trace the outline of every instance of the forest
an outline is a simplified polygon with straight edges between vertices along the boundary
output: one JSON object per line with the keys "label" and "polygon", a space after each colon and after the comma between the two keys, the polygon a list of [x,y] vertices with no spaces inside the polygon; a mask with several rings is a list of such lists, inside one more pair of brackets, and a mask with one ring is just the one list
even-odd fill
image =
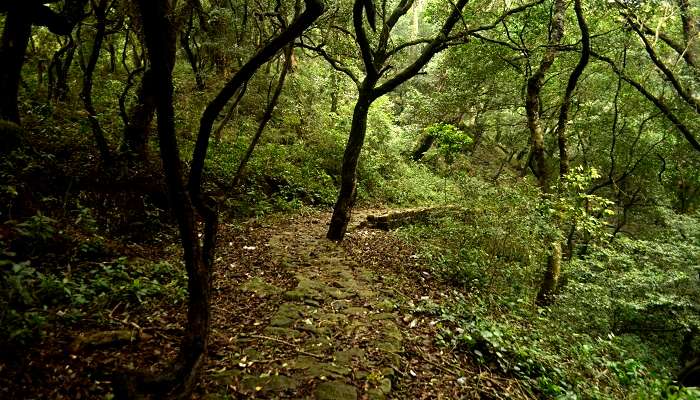
{"label": "forest", "polygon": [[700,399],[700,0],[0,0],[0,399],[181,399],[296,398],[326,400],[435,399]]}

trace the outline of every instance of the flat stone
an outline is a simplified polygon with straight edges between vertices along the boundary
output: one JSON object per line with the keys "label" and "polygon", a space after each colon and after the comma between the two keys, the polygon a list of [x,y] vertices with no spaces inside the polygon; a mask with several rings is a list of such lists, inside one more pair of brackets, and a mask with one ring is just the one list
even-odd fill
{"label": "flat stone", "polygon": [[292,303],[285,303],[280,306],[278,310],[273,316],[271,320],[270,325],[274,327],[288,327],[294,324],[294,322],[302,317],[303,308],[299,305]]}
{"label": "flat stone", "polygon": [[224,385],[234,385],[236,380],[243,373],[239,370],[235,369],[236,370],[230,370],[212,374],[212,380]]}
{"label": "flat stone", "polygon": [[376,314],[374,314],[370,315],[369,319],[375,321],[380,320],[394,320],[397,318],[395,314],[391,313],[380,313]]}
{"label": "flat stone", "polygon": [[296,327],[302,331],[308,332],[315,335],[320,336],[328,335],[331,331],[327,328],[323,327],[319,327],[313,324],[309,324],[305,323],[304,324],[300,324]]}
{"label": "flat stone", "polygon": [[298,290],[292,290],[284,293],[284,297],[286,300],[295,301],[300,301],[304,299],[305,295],[306,294],[302,291]]}
{"label": "flat stone", "polygon": [[390,341],[382,341],[376,343],[376,347],[380,350],[385,352],[396,353],[400,351],[401,351],[401,344],[396,342]]}
{"label": "flat stone", "polygon": [[252,375],[248,375],[243,378],[240,383],[240,391],[247,394],[273,392],[280,392],[288,390],[294,390],[299,386],[299,382],[295,379],[282,375],[274,375],[262,377]]}
{"label": "flat stone", "polygon": [[305,299],[304,302],[304,304],[314,307],[320,307],[321,305],[318,301],[311,299]]}
{"label": "flat stone", "polygon": [[315,317],[318,321],[318,325],[329,325],[334,326],[339,325],[347,321],[347,315],[340,313],[318,313]]}
{"label": "flat stone", "polygon": [[289,338],[297,338],[301,336],[301,332],[297,330],[288,328],[270,326],[264,329],[264,333],[268,335],[273,336]]}
{"label": "flat stone", "polygon": [[262,355],[257,349],[251,348],[247,348],[243,350],[243,355],[250,361],[257,361],[261,359],[262,359]]}
{"label": "flat stone", "polygon": [[276,286],[268,283],[259,277],[254,277],[245,282],[241,287],[242,290],[254,292],[257,295],[261,297],[267,297],[281,293],[284,290]]}
{"label": "flat stone", "polygon": [[326,377],[335,377],[340,378],[340,377],[349,375],[352,371],[351,369],[344,367],[339,366],[332,364],[327,364],[319,363],[311,367],[306,370],[306,374],[311,377],[317,378]]}
{"label": "flat stone", "polygon": [[373,303],[373,308],[379,310],[389,312],[393,311],[396,307],[396,305],[391,300],[387,299],[384,299],[374,304]]}
{"label": "flat stone", "polygon": [[339,300],[347,299],[354,296],[354,294],[349,292],[344,291],[337,288],[334,288],[328,287],[325,292],[326,294],[334,299]]}
{"label": "flat stone", "polygon": [[317,400],[357,400],[357,391],[355,387],[341,382],[325,382],[318,385],[314,392],[315,396]]}
{"label": "flat stone", "polygon": [[343,314],[359,316],[367,314],[370,311],[365,308],[361,307],[349,307],[341,311]]}
{"label": "flat stone", "polygon": [[365,359],[365,351],[356,347],[348,350],[340,351],[335,352],[333,356],[334,360],[337,364],[343,365],[347,365],[351,364],[354,359],[361,362]]}
{"label": "flat stone", "polygon": [[367,390],[366,395],[367,399],[370,400],[384,400],[388,397],[383,393],[381,389],[377,388],[375,388]]}
{"label": "flat stone", "polygon": [[400,330],[394,321],[384,320],[377,321],[379,327],[376,329],[385,337],[397,341],[401,341],[403,337]]}

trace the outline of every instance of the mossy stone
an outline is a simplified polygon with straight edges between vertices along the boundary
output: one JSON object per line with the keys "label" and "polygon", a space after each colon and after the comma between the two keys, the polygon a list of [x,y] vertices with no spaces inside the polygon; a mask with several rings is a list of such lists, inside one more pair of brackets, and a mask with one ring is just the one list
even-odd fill
{"label": "mossy stone", "polygon": [[295,379],[282,375],[274,375],[261,377],[259,376],[248,375],[241,380],[240,387],[241,392],[248,394],[256,393],[279,392],[289,390],[296,390],[300,383]]}
{"label": "mossy stone", "polygon": [[241,287],[243,290],[253,292],[261,297],[267,297],[281,293],[283,290],[276,286],[268,283],[259,277],[254,277],[245,282]]}
{"label": "mossy stone", "polygon": [[341,382],[325,382],[318,385],[314,393],[317,400],[357,400],[357,391],[355,387]]}

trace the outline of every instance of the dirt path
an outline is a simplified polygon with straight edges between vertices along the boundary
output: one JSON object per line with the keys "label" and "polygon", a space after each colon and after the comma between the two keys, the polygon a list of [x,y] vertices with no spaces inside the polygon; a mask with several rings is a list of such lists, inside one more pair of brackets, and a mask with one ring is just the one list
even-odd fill
{"label": "dirt path", "polygon": [[[415,312],[414,301],[438,295],[416,262],[412,249],[407,249],[389,233],[362,229],[359,224],[371,210],[354,215],[346,241],[342,245],[325,240],[328,215],[317,215],[280,221],[268,226],[249,227],[246,243],[229,243],[230,247],[242,246],[243,255],[239,264],[232,263],[216,279],[225,285],[218,287],[214,303],[215,315],[213,353],[204,386],[206,398],[307,398],[325,400],[404,398],[479,398],[486,394],[497,399],[499,390],[486,378],[481,386],[473,384],[484,378],[467,360],[435,346],[436,320]],[[239,310],[231,310],[232,302]]]}

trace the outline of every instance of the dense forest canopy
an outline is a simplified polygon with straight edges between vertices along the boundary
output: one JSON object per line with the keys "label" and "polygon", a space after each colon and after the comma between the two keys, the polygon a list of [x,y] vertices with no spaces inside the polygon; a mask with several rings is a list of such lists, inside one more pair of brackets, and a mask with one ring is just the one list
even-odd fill
{"label": "dense forest canopy", "polygon": [[0,2],[0,372],[0,397],[17,398],[432,398],[698,398],[700,371],[700,1],[548,0],[26,0]]}

